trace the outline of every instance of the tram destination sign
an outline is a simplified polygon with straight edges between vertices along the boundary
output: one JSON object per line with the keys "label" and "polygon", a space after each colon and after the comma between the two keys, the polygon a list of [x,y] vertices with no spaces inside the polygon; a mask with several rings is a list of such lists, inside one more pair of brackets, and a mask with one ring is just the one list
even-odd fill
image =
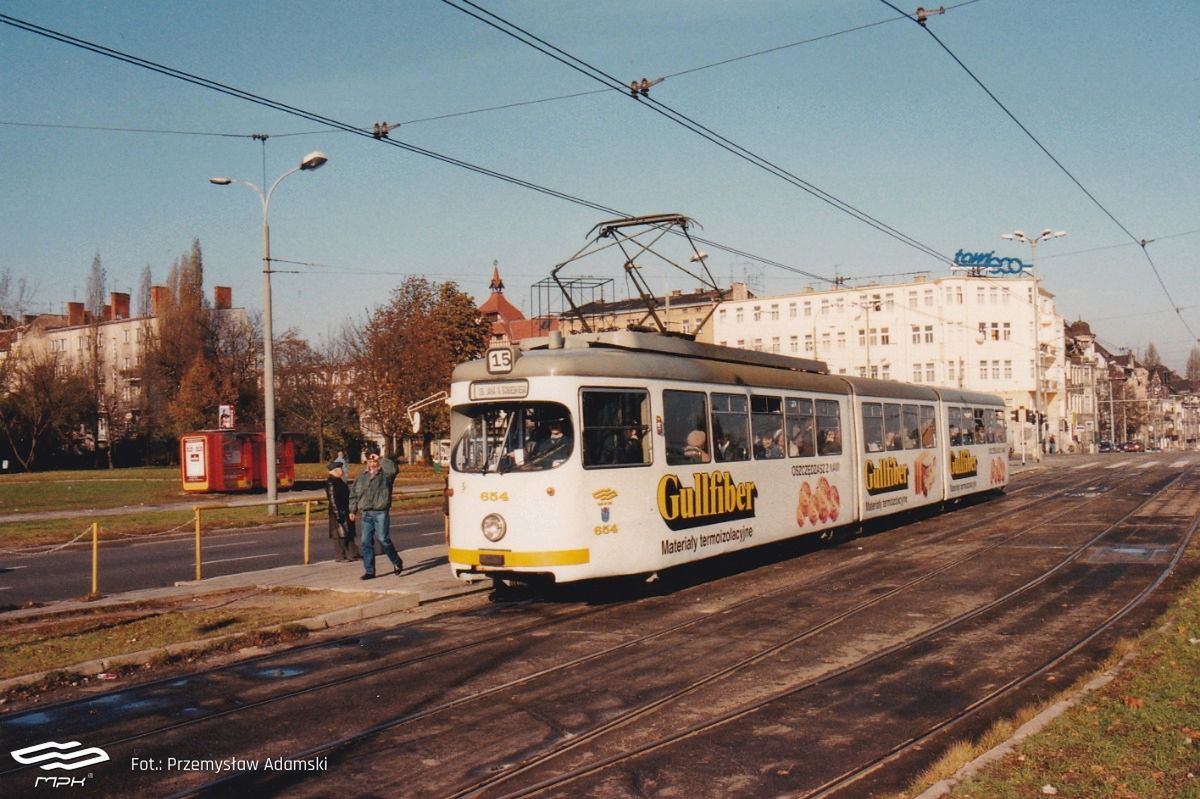
{"label": "tram destination sign", "polygon": [[519,380],[495,381],[476,381],[471,383],[469,387],[469,396],[471,400],[523,399],[528,395],[528,380]]}

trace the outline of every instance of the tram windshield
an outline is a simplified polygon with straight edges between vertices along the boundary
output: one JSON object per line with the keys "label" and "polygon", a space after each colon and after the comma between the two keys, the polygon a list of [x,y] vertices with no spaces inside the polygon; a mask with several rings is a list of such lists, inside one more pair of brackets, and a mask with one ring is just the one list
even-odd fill
{"label": "tram windshield", "polygon": [[455,412],[467,417],[468,425],[455,443],[451,463],[455,471],[477,473],[545,470],[559,466],[567,460],[573,451],[573,427],[568,409],[559,403],[488,403],[458,407]]}

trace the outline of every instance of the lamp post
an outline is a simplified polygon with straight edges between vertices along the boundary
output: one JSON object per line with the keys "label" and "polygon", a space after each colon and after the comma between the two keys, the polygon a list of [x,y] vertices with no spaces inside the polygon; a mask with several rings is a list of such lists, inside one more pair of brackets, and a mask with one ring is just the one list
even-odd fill
{"label": "lamp post", "polygon": [[1036,442],[1035,460],[1040,461],[1042,450],[1043,390],[1042,385],[1042,355],[1040,347],[1040,279],[1036,272],[1036,252],[1039,243],[1067,235],[1065,231],[1056,231],[1046,228],[1038,236],[1030,237],[1020,230],[1001,235],[1002,239],[1028,244],[1031,248],[1031,263],[1029,271],[1034,281],[1033,307],[1034,311],[1035,381]]}
{"label": "lamp post", "polygon": [[312,171],[324,165],[328,159],[322,152],[314,151],[303,158],[299,165],[280,175],[265,193],[255,184],[245,180],[222,177],[209,178],[212,184],[222,186],[238,183],[250,187],[258,196],[262,205],[263,277],[264,306],[263,311],[264,365],[263,377],[265,434],[266,442],[266,475],[269,515],[276,515],[278,490],[277,483],[275,400],[273,349],[270,239],[269,228],[269,205],[274,191],[284,179],[299,171]]}

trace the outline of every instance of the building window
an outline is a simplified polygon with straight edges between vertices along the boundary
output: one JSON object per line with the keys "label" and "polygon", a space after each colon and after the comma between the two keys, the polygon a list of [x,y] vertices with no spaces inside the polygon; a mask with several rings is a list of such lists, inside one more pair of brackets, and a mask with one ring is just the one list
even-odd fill
{"label": "building window", "polygon": [[789,318],[797,318],[797,303],[793,302],[789,304]]}
{"label": "building window", "polygon": [[924,305],[927,307],[933,307],[935,303],[934,300],[934,292],[931,288],[924,291]]}
{"label": "building window", "polygon": [[912,378],[914,383],[920,383],[922,379],[922,371],[921,364],[913,364]]}
{"label": "building window", "polygon": [[1007,380],[1012,380],[1013,376],[1013,366],[1011,360],[1004,360],[1004,378]]}
{"label": "building window", "polygon": [[1011,340],[1011,324],[1008,322],[1004,322],[1002,325],[1002,339],[1006,341]]}
{"label": "building window", "polygon": [[790,352],[794,353],[799,352],[799,341],[798,336],[791,336],[789,340],[789,344]]}
{"label": "building window", "polygon": [[883,364],[881,368],[880,379],[887,380],[891,380],[890,373],[890,364]]}
{"label": "building window", "polygon": [[753,306],[753,321],[761,321],[762,315],[761,310],[761,306]]}
{"label": "building window", "polygon": [[992,379],[996,380],[1000,380],[1000,362],[997,360],[992,360]]}
{"label": "building window", "polygon": [[726,309],[720,309],[718,313],[718,318],[721,323],[725,322],[727,317]]}
{"label": "building window", "polygon": [[803,316],[808,317],[812,316],[812,306],[810,301],[805,301],[803,304]]}
{"label": "building window", "polygon": [[846,332],[843,330],[839,330],[837,333],[837,345],[839,350],[846,350],[847,341]]}
{"label": "building window", "polygon": [[858,343],[859,347],[866,347],[866,333],[865,329],[858,329]]}
{"label": "building window", "polygon": [[936,381],[935,366],[934,362],[926,362],[926,382],[932,383]]}
{"label": "building window", "polygon": [[737,342],[737,348],[745,348],[745,340],[743,339],[738,339]]}
{"label": "building window", "polygon": [[955,366],[953,361],[947,361],[947,380],[949,383],[953,383],[955,376]]}
{"label": "building window", "polygon": [[991,304],[998,304],[998,300],[999,290],[996,286],[989,289],[989,298]]}
{"label": "building window", "polygon": [[827,332],[822,334],[821,343],[824,352],[828,352],[831,348],[831,334]]}
{"label": "building window", "polygon": [[894,297],[894,293],[889,292],[884,295],[884,308],[887,310],[894,310],[895,304]]}
{"label": "building window", "polygon": [[889,328],[883,326],[880,330],[880,342],[882,345],[886,345],[890,344],[890,337]]}
{"label": "building window", "polygon": [[916,325],[911,326],[912,336],[912,343],[917,344],[921,343],[921,327]]}
{"label": "building window", "polygon": [[934,339],[933,332],[933,325],[926,325],[924,328],[924,343],[933,343]]}
{"label": "building window", "polygon": [[979,370],[979,376],[981,380],[986,380],[988,371],[988,363],[986,360],[982,360],[979,363],[980,372]]}
{"label": "building window", "polygon": [[985,288],[981,286],[977,288],[977,304],[985,304]]}
{"label": "building window", "polygon": [[762,339],[756,337],[753,341],[753,350],[761,352],[763,348]]}
{"label": "building window", "polygon": [[772,337],[771,352],[774,353],[780,353],[780,337]]}
{"label": "building window", "polygon": [[999,324],[993,321],[990,325],[990,336],[991,340],[996,341],[1000,341],[1000,333]]}
{"label": "building window", "polygon": [[812,352],[813,348],[814,338],[812,334],[805,334],[804,339],[804,352]]}
{"label": "building window", "polygon": [[735,312],[736,314],[736,323],[740,324],[744,322],[744,308],[738,307]]}
{"label": "building window", "polygon": [[910,308],[914,308],[918,307],[918,299],[916,290],[912,290],[907,293],[908,305]]}
{"label": "building window", "polygon": [[827,315],[829,312],[829,308],[830,304],[828,299],[821,300],[820,313],[822,315]]}
{"label": "building window", "polygon": [[777,321],[779,318],[779,310],[778,305],[772,305],[770,308],[770,319],[773,321]]}

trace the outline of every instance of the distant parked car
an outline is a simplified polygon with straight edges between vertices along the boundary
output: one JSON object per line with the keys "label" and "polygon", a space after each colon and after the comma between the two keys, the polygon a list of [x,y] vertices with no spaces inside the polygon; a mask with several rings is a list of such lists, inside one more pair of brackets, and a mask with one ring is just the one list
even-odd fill
{"label": "distant parked car", "polygon": [[1123,451],[1128,452],[1144,452],[1145,448],[1143,443],[1139,441],[1127,441],[1122,447]]}
{"label": "distant parked car", "polygon": [[1101,453],[1108,453],[1116,451],[1111,441],[1100,441],[1098,447],[1098,451]]}

